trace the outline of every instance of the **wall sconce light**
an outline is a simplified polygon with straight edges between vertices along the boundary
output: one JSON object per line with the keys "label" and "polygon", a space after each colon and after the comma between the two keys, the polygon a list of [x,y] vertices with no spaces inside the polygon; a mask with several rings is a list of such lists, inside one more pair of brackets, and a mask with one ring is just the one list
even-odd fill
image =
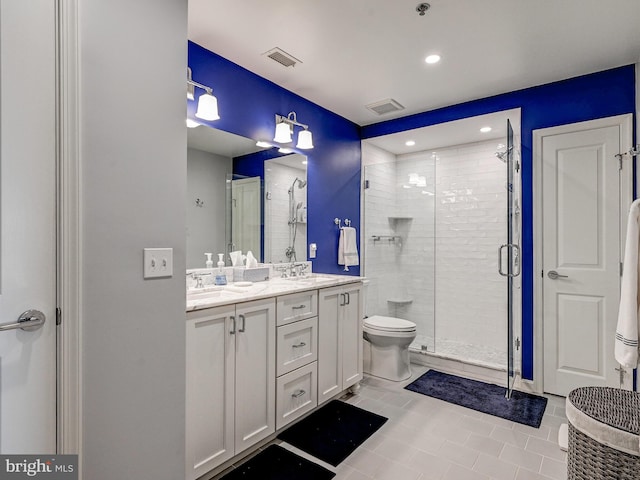
{"label": "wall sconce light", "polygon": [[296,148],[303,149],[313,149],[312,133],[308,129],[308,125],[297,122],[296,113],[291,111],[286,117],[281,115],[276,114],[275,117],[276,126],[275,131],[274,141],[280,143],[288,143],[292,142],[292,135],[294,132],[294,126],[298,126],[304,128],[299,133]]}
{"label": "wall sconce light", "polygon": [[204,120],[210,121],[219,119],[218,106],[217,98],[213,95],[212,88],[194,81],[192,79],[191,69],[187,67],[187,97],[190,101],[195,99],[195,86],[204,90],[206,92],[199,97],[195,116]]}

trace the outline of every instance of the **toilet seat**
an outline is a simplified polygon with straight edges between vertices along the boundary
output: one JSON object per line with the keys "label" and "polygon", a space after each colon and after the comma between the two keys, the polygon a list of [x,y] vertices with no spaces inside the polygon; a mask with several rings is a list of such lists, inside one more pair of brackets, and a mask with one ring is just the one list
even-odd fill
{"label": "toilet seat", "polygon": [[382,332],[395,333],[414,333],[416,330],[416,324],[410,321],[393,317],[389,317],[377,315],[364,319],[363,328],[366,330],[380,332],[380,334],[385,334]]}

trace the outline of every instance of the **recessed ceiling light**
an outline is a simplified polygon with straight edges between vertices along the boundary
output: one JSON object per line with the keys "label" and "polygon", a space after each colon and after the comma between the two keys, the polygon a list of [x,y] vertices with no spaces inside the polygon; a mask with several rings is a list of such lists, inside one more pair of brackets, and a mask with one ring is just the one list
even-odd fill
{"label": "recessed ceiling light", "polygon": [[480,132],[485,133],[487,133],[491,131],[492,129],[491,127],[487,126],[480,128]]}
{"label": "recessed ceiling light", "polygon": [[441,58],[440,55],[434,54],[430,55],[425,58],[426,63],[430,64],[434,64],[439,62]]}
{"label": "recessed ceiling light", "polygon": [[412,140],[409,140],[405,142],[405,145],[408,146],[413,146],[417,143],[416,142]]}

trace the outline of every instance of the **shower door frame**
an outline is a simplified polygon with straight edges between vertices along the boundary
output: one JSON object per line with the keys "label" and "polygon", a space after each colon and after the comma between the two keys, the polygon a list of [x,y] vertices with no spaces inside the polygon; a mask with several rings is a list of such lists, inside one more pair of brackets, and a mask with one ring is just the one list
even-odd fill
{"label": "shower door frame", "polygon": [[[507,282],[507,382],[505,395],[508,400],[512,393],[517,374],[515,362],[515,352],[520,352],[520,340],[514,331],[514,321],[516,317],[516,307],[514,285],[515,278],[521,274],[521,257],[519,223],[514,221],[520,214],[520,208],[518,200],[519,194],[519,180],[520,164],[518,159],[514,158],[514,154],[516,147],[514,141],[514,133],[510,119],[507,119],[507,148],[506,152],[507,198],[507,239],[506,244],[501,245],[499,249],[499,273],[506,278]],[[505,274],[502,269],[502,252],[504,248],[507,253],[507,270]],[[514,235],[517,240],[514,242]]]}

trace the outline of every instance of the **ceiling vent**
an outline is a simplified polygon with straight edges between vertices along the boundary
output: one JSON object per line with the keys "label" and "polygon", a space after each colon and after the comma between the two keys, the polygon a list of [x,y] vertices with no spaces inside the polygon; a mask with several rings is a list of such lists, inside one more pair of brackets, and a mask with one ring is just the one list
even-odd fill
{"label": "ceiling vent", "polygon": [[365,105],[366,108],[378,115],[382,115],[402,110],[405,108],[396,101],[392,99],[387,99],[381,101]]}
{"label": "ceiling vent", "polygon": [[298,63],[302,63],[302,62],[286,52],[276,47],[264,53],[267,57],[273,60],[286,67],[293,67]]}

